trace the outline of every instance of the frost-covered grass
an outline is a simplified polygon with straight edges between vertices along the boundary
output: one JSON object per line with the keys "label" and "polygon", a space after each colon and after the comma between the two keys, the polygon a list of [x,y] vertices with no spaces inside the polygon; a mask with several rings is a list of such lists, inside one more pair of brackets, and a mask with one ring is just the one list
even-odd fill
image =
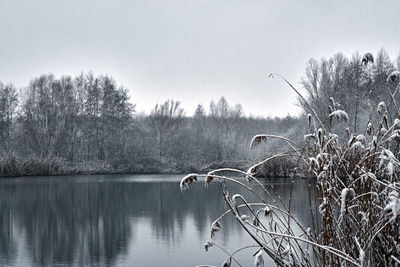
{"label": "frost-covered grass", "polygon": [[[399,195],[400,187],[400,125],[399,120],[400,112],[396,100],[400,85],[398,71],[394,71],[388,75],[387,81],[399,83],[393,93],[389,91],[390,103],[376,103],[371,111],[369,121],[364,122],[366,126],[361,132],[354,132],[348,114],[343,110],[335,110],[334,103],[325,118],[320,118],[309,105],[308,130],[304,137],[305,143],[299,144],[281,136],[258,135],[253,138],[251,148],[271,138],[277,139],[288,145],[291,149],[272,156],[250,167],[247,171],[225,168],[215,170],[203,175],[191,174],[183,178],[180,185],[182,190],[188,189],[190,184],[204,177],[206,188],[216,181],[220,187],[220,192],[228,207],[227,211],[214,221],[211,226],[211,239],[222,226],[221,219],[231,212],[237,222],[254,241],[256,247],[252,246],[244,247],[232,252],[225,251],[228,257],[222,266],[241,264],[246,265],[250,263],[238,263],[235,258],[236,251],[249,250],[254,257],[254,266],[263,266],[265,257],[271,257],[278,266],[396,266],[400,261],[400,231],[399,227],[400,201]],[[297,159],[299,172],[308,173],[309,185],[309,213],[312,220],[312,226],[308,227],[301,224],[291,211],[292,197],[287,201],[282,199],[273,189],[262,184],[256,176],[257,169],[275,159],[289,157]],[[238,184],[253,194],[257,201],[251,202],[241,195],[229,191],[231,182]],[[319,209],[312,208],[311,179],[316,179]],[[228,171],[246,176],[248,183],[226,175]],[[360,64],[366,65],[373,61],[372,55],[367,53]],[[205,244],[206,251],[213,248],[216,244],[211,240]],[[275,200],[268,202],[256,188]],[[307,106],[307,102],[289,82],[285,80],[299,95]],[[340,127],[347,130],[333,132]]]}

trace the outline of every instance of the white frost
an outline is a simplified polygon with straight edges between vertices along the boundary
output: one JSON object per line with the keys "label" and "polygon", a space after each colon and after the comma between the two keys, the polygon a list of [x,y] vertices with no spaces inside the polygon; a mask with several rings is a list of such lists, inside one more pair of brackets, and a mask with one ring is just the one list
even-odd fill
{"label": "white frost", "polygon": [[326,212],[326,208],[328,204],[328,201],[326,197],[324,197],[322,202],[319,206],[319,211],[322,216],[325,216]]}
{"label": "white frost", "polygon": [[399,193],[395,191],[392,191],[389,195],[388,199],[388,203],[385,207],[384,210],[386,214],[386,215],[390,217],[390,221],[393,222],[395,221],[400,212],[400,206]]}
{"label": "white frost", "polygon": [[266,142],[267,140],[267,136],[265,135],[255,135],[252,139],[250,143],[250,149],[254,148],[255,147],[263,142]]}
{"label": "white frost", "polygon": [[244,221],[247,221],[251,218],[247,215],[243,215],[239,218]]}
{"label": "white frost", "polygon": [[317,171],[320,167],[320,166],[317,159],[313,157],[310,157],[309,160],[310,169],[317,169]]}
{"label": "white frost", "polygon": [[330,113],[329,117],[331,118],[334,117],[339,121],[345,121],[345,122],[349,121],[349,119],[348,115],[345,111],[341,110],[336,110],[331,113]]}
{"label": "white frost", "polygon": [[394,129],[400,129],[400,121],[397,117],[394,121],[393,126]]}
{"label": "white frost", "polygon": [[341,202],[340,217],[343,218],[345,214],[346,210],[346,198],[349,194],[349,198],[355,196],[355,193],[353,188],[344,188],[341,193]]}
{"label": "white frost", "polygon": [[360,244],[357,238],[358,237],[354,237],[355,240],[359,251],[359,258],[360,266],[363,266],[365,255],[365,253],[363,249],[362,249]]}
{"label": "white frost", "polygon": [[365,150],[365,148],[363,144],[361,143],[363,142],[358,141],[354,142],[351,146],[351,148],[360,152],[364,150]]}
{"label": "white frost", "polygon": [[357,135],[356,140],[357,141],[358,141],[365,145],[366,143],[366,137],[364,135],[361,134]]}
{"label": "white frost", "polygon": [[386,108],[386,104],[384,102],[380,102],[378,105],[377,110],[378,113],[382,113],[385,112]]}
{"label": "white frost", "polygon": [[340,213],[341,215],[339,216],[343,217],[345,213],[346,209],[346,197],[349,191],[349,189],[348,188],[344,188],[341,193],[341,206]]}
{"label": "white frost", "polygon": [[361,211],[358,213],[361,217],[361,224],[364,229],[365,229],[368,224],[368,220],[369,221],[366,213]]}
{"label": "white frost", "polygon": [[243,197],[239,194],[236,194],[232,196],[232,204],[235,206],[237,206],[238,202],[237,204],[237,198],[241,198]]}
{"label": "white frost", "polygon": [[380,161],[379,166],[381,169],[383,166],[391,177],[395,170],[400,164],[399,162],[391,151],[384,148],[379,156]]}
{"label": "white frost", "polygon": [[197,179],[198,174],[196,174],[192,173],[187,175],[183,178],[182,179],[180,183],[180,187],[181,191],[185,190],[185,189],[189,188],[190,184],[198,180]]}

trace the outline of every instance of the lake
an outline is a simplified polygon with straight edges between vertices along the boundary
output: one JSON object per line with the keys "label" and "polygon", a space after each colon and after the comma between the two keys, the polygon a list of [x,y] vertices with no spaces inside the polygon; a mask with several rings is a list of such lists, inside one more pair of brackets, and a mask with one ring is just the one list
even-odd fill
{"label": "lake", "polygon": [[[52,177],[32,177],[0,179],[0,266],[7,266],[186,266],[194,266],[204,264],[219,266],[228,257],[215,246],[205,253],[203,244],[210,238],[210,225],[226,208],[217,183],[212,184],[207,190],[202,181],[194,184],[190,190],[180,192],[179,182],[183,175],[111,175]],[[240,247],[254,244],[241,229],[231,215],[222,221],[223,228],[214,237],[215,242],[231,252]],[[294,182],[292,208],[295,215],[300,222],[307,226],[311,225],[308,206],[307,180],[298,179]],[[285,201],[289,198],[290,184],[288,179],[272,179],[263,179],[263,183],[273,185]],[[255,248],[242,251],[236,257],[243,266],[252,266]],[[245,194],[244,190],[232,185],[230,192]]]}

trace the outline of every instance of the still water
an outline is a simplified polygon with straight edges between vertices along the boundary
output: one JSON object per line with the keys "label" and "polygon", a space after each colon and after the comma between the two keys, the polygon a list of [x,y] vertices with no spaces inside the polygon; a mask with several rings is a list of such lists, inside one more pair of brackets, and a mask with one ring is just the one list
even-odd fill
{"label": "still water", "polygon": [[[182,193],[179,188],[179,182],[182,175],[101,175],[97,176],[41,177],[0,179],[0,266],[177,266],[193,266],[203,264],[220,266],[227,256],[214,246],[206,253],[203,245],[210,237],[210,225],[226,208],[216,183],[205,189],[203,183],[197,183],[189,190]],[[229,216],[221,222],[223,227],[214,238],[215,242],[231,252],[240,247],[253,244],[233,219]],[[300,222],[307,226],[311,224],[308,206],[307,181],[299,179],[294,182],[292,210]],[[267,179],[262,182],[273,184],[284,200],[289,199],[290,185],[288,179]],[[252,266],[255,248],[237,253],[237,258],[243,266]],[[232,185],[230,192],[245,194],[242,189]]]}

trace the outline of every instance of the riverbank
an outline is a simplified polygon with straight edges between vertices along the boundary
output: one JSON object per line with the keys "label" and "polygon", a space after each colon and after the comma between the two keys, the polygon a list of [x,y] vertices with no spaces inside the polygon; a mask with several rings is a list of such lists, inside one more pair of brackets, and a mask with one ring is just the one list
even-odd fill
{"label": "riverbank", "polygon": [[[0,158],[0,177],[46,176],[84,175],[105,174],[128,174],[126,173],[139,174],[157,173],[176,174],[193,172],[196,173],[206,173],[212,170],[223,168],[233,168],[242,170],[246,170],[253,164],[248,160],[224,161],[217,161],[201,166],[193,166],[177,165],[173,166],[158,162],[143,162],[133,165],[125,165],[114,166],[104,161],[89,161],[81,163],[73,162],[57,157],[49,157],[45,158],[29,157],[25,158],[19,156],[12,155]],[[273,162],[263,167],[259,168],[257,175],[265,177],[287,177],[293,173],[294,167],[294,162],[282,161]]]}

